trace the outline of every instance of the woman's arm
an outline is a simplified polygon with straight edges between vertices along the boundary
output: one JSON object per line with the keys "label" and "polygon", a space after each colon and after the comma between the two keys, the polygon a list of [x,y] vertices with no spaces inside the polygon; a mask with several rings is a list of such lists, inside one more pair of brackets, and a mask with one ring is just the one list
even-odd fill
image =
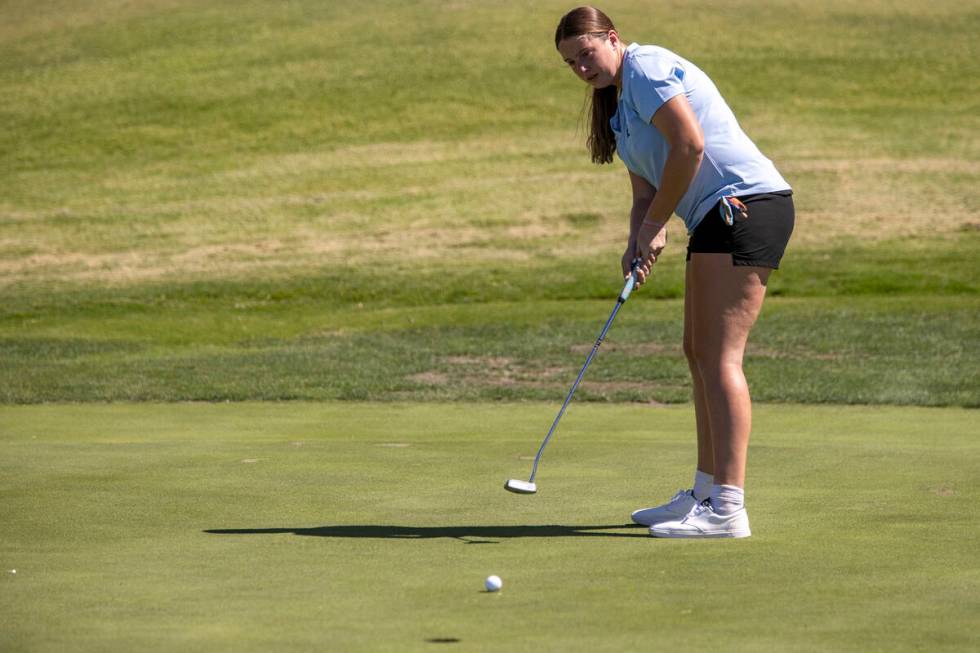
{"label": "woman's arm", "polygon": [[645,264],[641,268],[641,282],[649,273],[649,266],[653,264],[665,244],[665,231],[664,227],[697,173],[704,150],[704,135],[693,111],[684,94],[674,97],[657,110],[652,119],[653,124],[668,142],[669,149],[659,187],[636,234],[638,251]]}
{"label": "woman's arm", "polygon": [[622,260],[624,277],[630,273],[632,260],[639,256],[636,245],[638,232],[657,191],[655,187],[642,177],[628,170],[632,192],[632,205],[630,213],[630,224],[628,244]]}
{"label": "woman's arm", "polygon": [[646,217],[646,221],[663,224],[667,222],[686,191],[698,170],[704,150],[704,137],[699,123],[685,95],[679,94],[666,103],[653,115],[652,122],[668,142],[669,150],[657,195]]}
{"label": "woman's arm", "polygon": [[657,193],[657,189],[644,178],[628,170],[632,192],[632,206],[630,216],[630,240],[635,241],[641,224],[646,216],[650,206]]}

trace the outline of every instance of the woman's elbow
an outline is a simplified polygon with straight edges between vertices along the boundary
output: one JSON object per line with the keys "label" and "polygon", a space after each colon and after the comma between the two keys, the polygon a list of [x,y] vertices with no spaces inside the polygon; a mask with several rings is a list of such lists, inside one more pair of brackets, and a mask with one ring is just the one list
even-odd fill
{"label": "woman's elbow", "polygon": [[698,162],[702,160],[704,152],[704,143],[703,138],[691,138],[684,141],[681,147],[683,153],[685,157]]}
{"label": "woman's elbow", "polygon": [[703,137],[699,134],[691,134],[684,137],[675,139],[670,145],[670,150],[672,154],[686,161],[701,163],[704,152],[704,142]]}

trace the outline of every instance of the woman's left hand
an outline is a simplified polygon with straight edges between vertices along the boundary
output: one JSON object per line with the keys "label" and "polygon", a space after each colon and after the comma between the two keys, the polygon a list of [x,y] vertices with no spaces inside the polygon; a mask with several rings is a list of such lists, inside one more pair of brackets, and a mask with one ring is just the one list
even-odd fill
{"label": "woman's left hand", "polygon": [[642,262],[638,269],[638,281],[641,285],[649,274],[652,267],[656,262],[667,243],[667,230],[665,224],[648,221],[643,221],[637,236],[637,253]]}

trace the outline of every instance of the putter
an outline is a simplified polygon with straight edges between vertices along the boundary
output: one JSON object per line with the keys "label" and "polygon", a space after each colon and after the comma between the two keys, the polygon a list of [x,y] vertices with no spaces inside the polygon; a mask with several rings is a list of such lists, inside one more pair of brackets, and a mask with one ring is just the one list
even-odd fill
{"label": "putter", "polygon": [[542,454],[583,377],[586,370],[604,339],[621,306],[625,303],[635,286],[637,279],[636,271],[640,263],[640,259],[636,259],[632,262],[630,274],[611,314],[601,332],[559,411],[536,455],[529,480],[509,479],[503,487],[508,491],[519,494],[534,494],[538,490],[534,481]]}

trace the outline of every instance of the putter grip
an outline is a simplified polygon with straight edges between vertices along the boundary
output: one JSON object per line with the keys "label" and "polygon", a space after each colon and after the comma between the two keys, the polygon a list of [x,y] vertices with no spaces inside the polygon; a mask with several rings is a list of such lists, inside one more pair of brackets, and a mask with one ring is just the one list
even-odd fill
{"label": "putter grip", "polygon": [[641,261],[638,257],[632,261],[630,276],[627,280],[623,289],[618,299],[619,303],[624,303],[629,297],[635,286],[637,278],[636,274],[636,270]]}

